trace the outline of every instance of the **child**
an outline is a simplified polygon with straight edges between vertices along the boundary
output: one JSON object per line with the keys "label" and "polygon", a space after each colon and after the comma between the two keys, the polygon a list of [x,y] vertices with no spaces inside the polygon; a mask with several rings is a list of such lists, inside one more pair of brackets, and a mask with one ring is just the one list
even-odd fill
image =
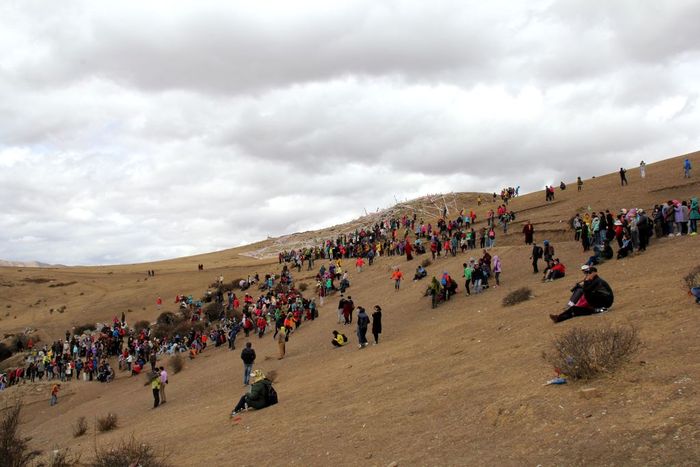
{"label": "child", "polygon": [[61,386],[60,384],[54,384],[52,387],[51,393],[50,406],[53,406],[57,404],[57,396]]}

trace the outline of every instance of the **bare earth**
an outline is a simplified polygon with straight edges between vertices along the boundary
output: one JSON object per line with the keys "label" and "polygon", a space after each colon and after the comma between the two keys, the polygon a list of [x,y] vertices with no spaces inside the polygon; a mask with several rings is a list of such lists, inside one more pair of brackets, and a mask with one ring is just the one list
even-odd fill
{"label": "bare earth", "polygon": [[[259,355],[255,367],[275,372],[280,404],[260,411],[244,413],[239,423],[230,422],[228,413],[243,392],[240,350],[246,338],[239,337],[236,351],[210,348],[169,380],[167,404],[154,411],[149,387],[122,372],[112,384],[73,382],[64,384],[58,406],[49,408],[49,386],[45,383],[13,387],[0,394],[0,404],[21,394],[25,403],[22,433],[32,437],[31,446],[45,451],[67,447],[89,460],[96,446],[104,446],[133,435],[166,451],[174,465],[389,465],[563,465],[700,465],[700,371],[699,308],[683,289],[681,278],[700,263],[699,237],[653,239],[648,252],[602,265],[598,271],[615,289],[615,304],[609,313],[552,324],[547,315],[564,309],[572,284],[580,279],[578,268],[587,258],[568,229],[568,220],[576,211],[641,207],[651,211],[653,204],[700,195],[700,174],[684,180],[681,157],[647,166],[647,178],[641,181],[638,169],[628,170],[629,185],[621,189],[617,173],[586,181],[580,194],[573,183],[547,205],[542,191],[513,200],[509,206],[519,214],[508,236],[499,235],[493,252],[503,259],[502,287],[466,298],[460,281],[460,295],[433,311],[423,293],[427,283],[406,281],[398,294],[389,278],[391,266],[400,265],[408,277],[425,255],[408,264],[404,257],[382,258],[359,275],[350,266],[352,286],[348,292],[359,306],[382,305],[384,330],[380,345],[357,350],[354,328],[343,328],[352,345],[334,350],[329,341],[336,322],[337,295],[326,301],[316,322],[305,322],[288,342],[288,357],[278,362],[272,337],[250,338]],[[82,323],[104,321],[127,311],[127,321],[152,320],[162,311],[174,308],[173,299],[178,292],[200,296],[219,273],[228,281],[252,273],[280,272],[276,258],[256,259],[275,239],[258,244],[199,256],[138,265],[44,269],[0,268],[0,332],[7,334],[37,327],[43,341],[61,337],[65,330]],[[611,324],[631,324],[638,328],[644,347],[623,370],[590,382],[542,386],[554,373],[542,357],[554,337],[574,327],[592,328]],[[522,221],[533,221],[536,241],[551,240],[569,275],[552,283],[544,283],[530,271],[530,247],[523,245]],[[80,415],[91,420],[110,411],[117,413],[121,427],[114,432],[74,439],[70,427]],[[447,271],[457,278],[469,253],[448,259],[440,258],[428,268],[429,277]],[[535,298],[505,309],[500,302],[510,290],[529,285]],[[458,196],[459,207],[473,208],[482,221],[491,202],[477,208],[474,194]],[[313,286],[310,273],[303,271],[294,278]],[[322,239],[330,230],[299,235]],[[54,282],[26,283],[25,278],[48,278]],[[694,166],[700,168],[700,152],[690,155]],[[155,308],[156,296],[164,297],[164,310]],[[147,269],[156,269],[155,278],[146,278]],[[204,262],[206,270],[198,273],[196,264]]]}

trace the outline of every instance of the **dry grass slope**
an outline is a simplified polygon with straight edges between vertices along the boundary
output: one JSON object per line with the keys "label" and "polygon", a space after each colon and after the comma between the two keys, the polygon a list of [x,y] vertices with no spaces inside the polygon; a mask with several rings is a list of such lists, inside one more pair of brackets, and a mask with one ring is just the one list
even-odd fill
{"label": "dry grass slope", "polygon": [[[96,457],[92,440],[72,437],[74,419],[118,410],[120,429],[97,436],[98,448],[117,445],[124,430],[165,450],[174,465],[386,465],[395,460],[399,465],[697,465],[700,454],[700,359],[698,310],[682,279],[697,266],[698,236],[654,240],[646,253],[603,264],[598,271],[615,288],[615,306],[607,313],[553,325],[547,315],[565,307],[578,266],[587,258],[566,227],[571,215],[588,209],[650,208],[668,198],[687,198],[700,194],[697,180],[683,181],[679,157],[647,166],[647,179],[641,180],[635,170],[628,171],[629,185],[621,189],[616,173],[585,181],[584,191],[557,191],[555,203],[545,204],[542,192],[516,198],[509,205],[519,214],[508,235],[499,235],[495,250],[503,261],[502,287],[467,297],[463,291],[434,311],[423,294],[425,283],[407,281],[400,292],[393,292],[388,270],[397,264],[410,274],[424,256],[407,265],[404,258],[382,258],[358,275],[351,271],[353,301],[369,309],[376,303],[383,307],[384,330],[379,346],[330,348],[330,332],[336,328],[335,299],[326,301],[316,321],[305,324],[289,338],[287,358],[278,362],[273,339],[249,338],[258,353],[257,368],[274,372],[280,403],[262,411],[245,413],[239,423],[229,421],[228,414],[243,390],[239,352],[210,348],[188,364],[186,371],[170,376],[167,404],[152,411],[150,388],[123,372],[110,385],[71,382],[63,386],[59,405],[49,408],[49,384],[17,386],[0,394],[0,400],[24,395],[26,416],[22,434],[32,437],[29,447],[70,446],[88,463]],[[0,336],[38,327],[37,335],[49,342],[80,323],[105,321],[126,312],[128,322],[155,321],[179,292],[200,296],[218,275],[234,278],[280,271],[276,258],[257,258],[245,255],[292,244],[272,239],[251,246],[149,264],[51,269],[0,268],[0,310],[11,304],[11,314],[1,317]],[[573,328],[589,330],[634,325],[642,345],[626,364],[606,371],[594,380],[545,387],[541,384],[554,374],[553,366],[540,356]],[[535,241],[550,240],[571,273],[565,279],[546,284],[530,272],[529,251],[518,232],[528,219],[535,225]],[[448,271],[458,278],[465,256],[440,258],[428,266],[429,275]],[[501,306],[507,291],[528,286],[534,297],[511,308]],[[301,243],[338,234],[340,227],[293,235],[294,242]],[[472,196],[458,197],[458,205],[474,209],[481,221],[492,204],[477,207]],[[252,453],[232,452],[231,445],[267,446]],[[43,278],[76,285],[49,288]],[[157,296],[164,297],[163,311],[154,306]],[[312,274],[301,272],[297,280],[309,282]],[[156,270],[156,276],[144,281],[148,269]],[[691,154],[694,165],[700,166],[698,154]]]}

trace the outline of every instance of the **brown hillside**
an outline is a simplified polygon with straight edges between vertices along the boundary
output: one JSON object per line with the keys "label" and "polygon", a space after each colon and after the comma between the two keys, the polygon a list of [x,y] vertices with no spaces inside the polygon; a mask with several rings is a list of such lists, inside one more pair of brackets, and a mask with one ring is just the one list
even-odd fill
{"label": "brown hillside", "polygon": [[[583,192],[577,192],[573,183],[551,203],[545,203],[543,191],[519,197],[509,205],[519,215],[508,236],[499,235],[494,251],[503,261],[502,287],[467,298],[460,283],[460,295],[433,311],[423,293],[427,282],[407,282],[396,294],[389,279],[389,267],[399,265],[410,275],[422,257],[408,264],[404,257],[382,258],[360,275],[351,270],[352,287],[348,291],[358,306],[381,304],[385,314],[381,345],[360,350],[354,345],[334,350],[329,343],[335,320],[336,296],[326,302],[319,320],[304,324],[290,339],[287,358],[278,362],[271,336],[250,338],[259,354],[255,367],[275,371],[280,404],[262,411],[243,413],[241,423],[232,423],[227,415],[243,391],[239,350],[209,349],[170,379],[167,405],[152,411],[150,391],[141,381],[122,374],[111,384],[75,382],[64,384],[58,407],[48,407],[49,389],[45,383],[13,387],[0,394],[0,403],[22,394],[26,403],[22,433],[32,437],[32,446],[47,452],[56,447],[72,447],[89,459],[94,448],[134,435],[167,451],[174,465],[387,465],[395,460],[400,465],[697,465],[700,459],[698,308],[682,287],[681,278],[700,262],[697,237],[653,239],[647,252],[600,266],[600,273],[614,288],[616,300],[610,312],[554,325],[547,316],[564,308],[572,285],[580,279],[577,269],[586,257],[566,224],[575,211],[649,207],[671,198],[687,198],[700,195],[700,175],[683,179],[680,157],[647,166],[647,178],[640,181],[637,169],[628,171],[629,186],[620,187],[617,173],[585,181]],[[0,331],[11,333],[36,327],[44,339],[57,338],[73,325],[108,319],[129,309],[128,322],[157,317],[156,296],[162,296],[167,310],[176,293],[201,294],[219,273],[227,279],[280,270],[276,259],[256,259],[243,254],[262,249],[273,239],[248,247],[149,264],[51,269],[0,268]],[[574,327],[590,328],[627,323],[637,327],[644,346],[627,367],[588,383],[542,386],[554,373],[541,357],[554,337]],[[531,270],[519,226],[529,218],[535,225],[537,242],[548,238],[569,270],[567,279],[545,284]],[[74,440],[70,427],[80,415],[92,420],[111,411],[119,415],[120,426],[115,432]],[[445,270],[458,278],[467,255],[438,259],[427,271],[436,275]],[[531,287],[533,299],[504,309],[500,301],[511,289]],[[483,221],[490,202],[478,207],[470,194],[457,204],[473,209]],[[690,155],[695,167],[700,167],[700,152]],[[323,238],[334,229],[300,238]],[[156,269],[156,277],[146,279],[146,269]],[[355,345],[354,329],[343,329]],[[206,271],[197,272],[196,264],[205,263]],[[295,277],[302,283],[310,272]],[[65,305],[65,312],[49,312]],[[54,282],[25,281],[40,278]]]}

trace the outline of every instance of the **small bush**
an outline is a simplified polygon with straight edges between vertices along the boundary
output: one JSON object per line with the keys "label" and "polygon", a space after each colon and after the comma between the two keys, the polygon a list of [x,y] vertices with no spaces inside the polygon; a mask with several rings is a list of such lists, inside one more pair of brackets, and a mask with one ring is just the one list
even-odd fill
{"label": "small bush", "polygon": [[553,341],[553,350],[549,353],[543,353],[544,359],[572,379],[590,379],[603,373],[610,373],[626,362],[638,350],[640,343],[636,329],[632,327],[624,327],[620,326],[595,329],[574,328]]}
{"label": "small bush", "polygon": [[139,320],[141,321],[137,321],[134,325],[134,329],[137,333],[141,331],[141,330],[148,329],[151,325],[149,321],[145,320]]}
{"label": "small bush", "polygon": [[306,291],[308,288],[308,284],[306,283],[300,283],[298,286],[299,291],[302,292]]}
{"label": "small bush", "polygon": [[432,265],[432,260],[429,258],[425,258],[421,263],[421,265],[425,268],[426,268],[431,265]]}
{"label": "small bush", "polygon": [[116,429],[118,424],[118,418],[116,414],[112,413],[108,413],[106,416],[97,418],[96,424],[97,428],[100,432],[107,432]]}
{"label": "small bush", "polygon": [[83,334],[87,331],[95,331],[97,326],[93,323],[85,323],[81,325],[79,325],[74,327],[74,334],[79,336]]}
{"label": "small bush", "polygon": [[173,325],[179,322],[179,318],[175,313],[169,312],[162,312],[157,318],[156,323],[160,325]]}
{"label": "small bush", "polygon": [[7,466],[23,466],[28,465],[31,460],[40,454],[40,451],[30,450],[28,446],[30,439],[21,437],[18,432],[22,405],[21,401],[17,400],[13,405],[6,405],[0,425],[0,465]]}
{"label": "small bush", "polygon": [[12,356],[12,350],[4,343],[0,343],[0,361],[2,361]]}
{"label": "small bush", "polygon": [[51,284],[47,287],[51,288],[60,287],[64,287],[76,284],[78,282],[76,281],[71,281],[69,282],[60,282],[53,284]]}
{"label": "small bush", "polygon": [[55,449],[50,458],[49,462],[48,467],[70,467],[80,465],[80,455],[73,457],[68,449]]}
{"label": "small bush", "polygon": [[77,438],[83,435],[87,432],[88,426],[86,419],[83,415],[77,419],[76,423],[73,427],[73,436]]}
{"label": "small bush", "polygon": [[184,360],[180,354],[179,353],[170,358],[170,365],[174,374],[181,372],[184,367]]}
{"label": "small bush", "polygon": [[116,446],[99,450],[96,452],[95,459],[92,464],[95,467],[130,467],[135,465],[153,467],[168,467],[169,465],[166,458],[162,455],[158,454],[150,444],[139,442],[133,436],[127,441],[123,440]]}
{"label": "small bush", "polygon": [[219,320],[221,316],[224,309],[223,305],[219,303],[213,302],[205,306],[203,310],[203,314],[207,317],[207,319],[211,322]]}
{"label": "small bush", "polygon": [[696,287],[700,287],[700,266],[697,266],[689,273],[683,278],[684,283],[689,290]]}
{"label": "small bush", "polygon": [[503,298],[502,303],[503,306],[512,306],[519,303],[529,300],[533,291],[527,287],[523,287],[515,290],[509,293]]}

